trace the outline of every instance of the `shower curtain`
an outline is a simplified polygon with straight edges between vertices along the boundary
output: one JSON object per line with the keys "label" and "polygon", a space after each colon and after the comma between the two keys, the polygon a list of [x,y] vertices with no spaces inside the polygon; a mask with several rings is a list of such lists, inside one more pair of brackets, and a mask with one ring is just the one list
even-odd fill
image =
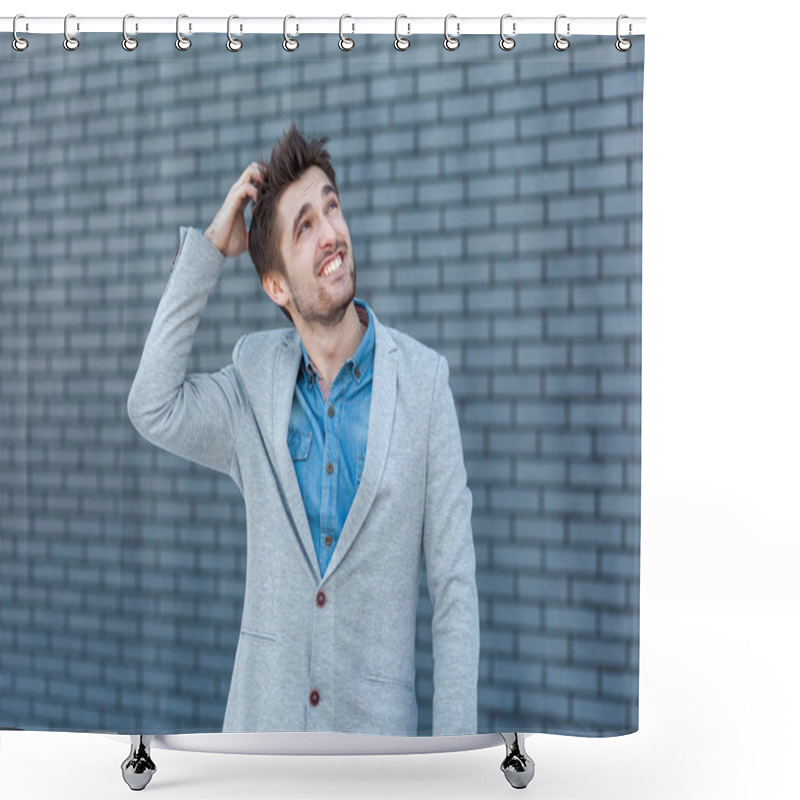
{"label": "shower curtain", "polygon": [[[321,730],[422,736],[517,731],[608,737],[638,728],[641,336],[642,36],[627,53],[615,50],[613,37],[580,36],[558,52],[551,36],[519,36],[513,51],[498,48],[498,36],[467,36],[450,52],[436,36],[419,36],[399,52],[390,36],[360,36],[346,53],[333,35],[305,35],[292,53],[274,36],[249,36],[240,52],[227,52],[224,34],[199,37],[183,52],[168,35],[149,36],[128,53],[117,34],[93,33],[69,53],[58,36],[35,37],[27,51],[0,53],[0,350],[0,727],[34,730],[174,733],[273,730]],[[303,261],[291,222],[317,238],[328,234],[351,273],[359,347],[327,383],[306,326],[286,319],[246,249],[229,258],[207,232],[236,180],[296,129],[306,142],[324,140],[336,180],[316,166],[313,202],[291,206],[287,188],[277,197],[281,255],[296,297],[322,301],[347,279],[323,276],[317,255]],[[248,201],[243,218],[250,227],[256,206]]]}

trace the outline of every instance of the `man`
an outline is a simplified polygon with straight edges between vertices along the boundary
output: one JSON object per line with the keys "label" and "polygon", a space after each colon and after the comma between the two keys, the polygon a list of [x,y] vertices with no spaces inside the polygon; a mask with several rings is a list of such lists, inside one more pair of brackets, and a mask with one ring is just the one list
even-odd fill
{"label": "man", "polygon": [[[230,475],[246,499],[247,577],[242,620],[223,731],[335,731],[372,734],[417,735],[414,659],[419,562],[423,554],[434,611],[432,626],[434,665],[433,735],[476,733],[479,630],[471,510],[458,425],[445,358],[408,336],[382,325],[367,304],[355,298],[356,276],[350,234],[341,209],[334,171],[323,139],[307,141],[293,125],[272,152],[269,163],[253,163],[240,175],[206,232],[183,228],[181,245],[144,348],[128,401],[129,418],[143,437],[171,452]],[[255,332],[238,339],[230,365],[215,374],[184,374],[201,314],[227,258],[241,253],[248,248],[265,292],[293,323],[293,329]],[[254,201],[250,230],[245,229],[244,208]]]}

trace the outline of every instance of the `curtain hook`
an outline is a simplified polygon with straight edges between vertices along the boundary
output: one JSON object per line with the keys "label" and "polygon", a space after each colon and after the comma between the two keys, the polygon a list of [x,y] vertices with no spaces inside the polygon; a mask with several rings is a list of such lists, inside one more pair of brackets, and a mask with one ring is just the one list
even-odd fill
{"label": "curtain hook", "polygon": [[231,20],[240,18],[236,15],[232,15],[228,17],[227,26],[227,34],[228,40],[225,45],[230,52],[237,52],[242,48],[243,44],[241,40],[232,36],[231,33]]}
{"label": "curtain hook", "polygon": [[[64,34],[65,38],[63,44],[64,48],[69,51],[73,51],[78,48],[80,43],[77,38],[69,36],[67,31],[69,19],[77,16],[74,14],[66,14],[64,22]],[[79,24],[76,29],[79,30]]]}
{"label": "curtain hook", "polygon": [[456,18],[456,14],[449,14],[445,17],[444,26],[444,33],[445,37],[443,43],[443,45],[447,50],[452,51],[456,50],[459,46],[460,42],[457,37],[460,31],[460,23],[457,22],[456,29],[456,37],[451,37],[448,33],[448,21],[452,18]]}
{"label": "curtain hook", "polygon": [[126,32],[126,23],[129,18],[136,18],[131,14],[127,14],[123,17],[122,28],[122,33],[123,37],[121,45],[126,51],[134,51],[138,46],[138,40],[133,37],[129,37]]}
{"label": "curtain hook", "polygon": [[[188,50],[191,46],[192,43],[190,39],[182,36],[180,32],[180,20],[189,16],[186,14],[179,14],[176,19],[176,40],[175,44],[176,48],[182,51]],[[190,29],[191,31],[191,24]]]}
{"label": "curtain hook", "polygon": [[[338,44],[340,49],[344,51],[348,51],[352,49],[355,43],[354,40],[343,35],[343,21],[346,19],[352,19],[351,15],[345,14],[340,17],[339,24],[339,31],[340,39]],[[351,23],[352,31],[353,33],[355,30],[354,23]]]}
{"label": "curtain hook", "polygon": [[[515,47],[516,42],[512,37],[504,34],[504,22],[507,18],[511,18],[512,14],[505,14],[501,17],[500,24],[500,40],[499,45],[502,50],[509,51]],[[512,36],[516,34],[516,24],[515,21],[512,25]]]}
{"label": "curtain hook", "polygon": [[[627,15],[621,15],[617,18],[616,31],[617,40],[615,44],[616,49],[621,52],[626,52],[632,47],[632,43],[630,39],[622,38],[620,34],[620,23],[622,19],[629,19]],[[632,26],[629,22],[628,27],[628,34],[630,35],[632,30]]]}
{"label": "curtain hook", "polygon": [[[570,43],[568,39],[560,36],[558,32],[558,20],[567,18],[568,15],[558,14],[555,19],[554,29],[555,37],[554,46],[557,51],[564,51],[569,47]],[[568,21],[567,26],[567,37],[570,33],[570,24]]]}
{"label": "curtain hook", "polygon": [[[405,51],[410,45],[410,40],[407,38],[399,36],[398,25],[400,19],[403,18],[407,19],[407,15],[398,15],[395,19],[395,38],[394,47],[399,51]],[[407,33],[410,34],[410,23],[407,23]]]}
{"label": "curtain hook", "polygon": [[29,43],[26,39],[19,37],[16,30],[17,20],[26,17],[20,13],[14,16],[12,27],[13,37],[12,45],[15,50],[19,52],[23,51],[28,48]]}
{"label": "curtain hook", "polygon": [[291,19],[297,19],[291,15],[287,15],[284,19],[284,41],[282,44],[283,48],[288,52],[296,50],[299,45],[299,40],[288,36],[287,29],[287,22]]}

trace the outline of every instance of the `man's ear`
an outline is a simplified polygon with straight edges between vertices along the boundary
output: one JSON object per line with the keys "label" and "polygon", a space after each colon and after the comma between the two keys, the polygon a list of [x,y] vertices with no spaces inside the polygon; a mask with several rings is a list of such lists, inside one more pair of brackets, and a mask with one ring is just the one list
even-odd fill
{"label": "man's ear", "polygon": [[285,287],[282,275],[276,271],[262,275],[262,287],[264,291],[277,306],[281,307],[285,307],[289,300],[289,295]]}

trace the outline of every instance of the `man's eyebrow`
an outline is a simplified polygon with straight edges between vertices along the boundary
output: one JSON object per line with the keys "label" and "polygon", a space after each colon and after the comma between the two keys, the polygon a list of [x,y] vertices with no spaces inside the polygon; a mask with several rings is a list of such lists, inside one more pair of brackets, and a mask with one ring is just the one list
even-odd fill
{"label": "man's eyebrow", "polygon": [[[298,212],[293,222],[292,231],[295,232],[303,216],[309,211],[311,207],[309,203],[305,203]],[[324,197],[332,193],[337,194],[333,186],[329,184],[326,184],[322,187],[321,192],[322,196]]]}

